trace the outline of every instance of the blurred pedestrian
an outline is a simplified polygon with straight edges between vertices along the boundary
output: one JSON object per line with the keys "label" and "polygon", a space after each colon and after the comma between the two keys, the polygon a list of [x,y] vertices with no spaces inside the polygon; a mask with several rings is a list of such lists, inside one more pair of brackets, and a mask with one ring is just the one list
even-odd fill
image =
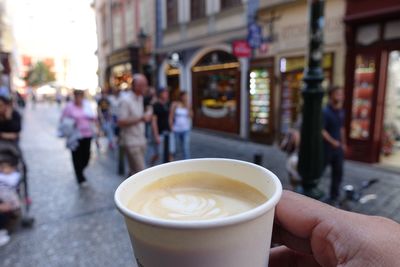
{"label": "blurred pedestrian", "polygon": [[132,90],[128,91],[126,95],[122,96],[119,103],[118,122],[120,129],[120,136],[122,145],[127,156],[130,169],[130,174],[133,174],[142,170],[145,168],[145,154],[146,148],[145,127],[145,123],[151,121],[151,113],[144,113],[144,105],[143,96],[148,88],[148,83],[146,77],[141,74],[134,74],[133,79]]}
{"label": "blurred pedestrian", "polygon": [[342,87],[333,86],[328,89],[329,102],[323,110],[323,128],[322,132],[324,143],[324,158],[325,167],[330,164],[331,168],[331,175],[330,198],[328,201],[330,204],[337,205],[343,173],[344,156],[346,149],[346,144],[344,122],[344,117],[343,102],[344,96]]}
{"label": "blurred pedestrian", "polygon": [[109,89],[109,93],[107,98],[110,104],[110,110],[113,122],[114,134],[117,135],[118,135],[117,130],[117,118],[118,114],[119,96],[119,90],[111,87]]}
{"label": "blurred pedestrian", "polygon": [[102,90],[100,100],[99,98],[98,105],[98,117],[99,123],[104,134],[107,138],[109,147],[112,151],[115,147],[115,141],[114,134],[113,119],[111,111],[111,104],[109,100],[108,95],[106,90]]}
{"label": "blurred pedestrian", "polygon": [[11,98],[11,92],[9,86],[9,79],[7,75],[4,75],[0,74],[0,96],[6,97],[7,98]]}
{"label": "blurred pedestrian", "polygon": [[183,155],[183,159],[190,159],[190,134],[192,123],[193,112],[186,92],[181,92],[178,101],[174,102],[171,107],[169,119],[170,124],[174,134],[176,152],[178,148],[182,151]]}
{"label": "blurred pedestrian", "polygon": [[64,127],[64,133],[69,132],[65,128],[72,128],[67,135],[67,146],[71,151],[72,155],[72,159],[77,181],[80,186],[87,186],[87,180],[83,172],[89,163],[91,147],[91,141],[95,134],[95,125],[96,119],[95,112],[93,112],[91,105],[85,98],[83,90],[74,90],[74,100],[68,103],[63,111],[61,119],[61,124]]}
{"label": "blurred pedestrian", "polygon": [[[173,138],[171,131],[169,121],[170,110],[169,93],[167,89],[163,88],[158,91],[158,100],[153,106],[152,130],[154,143],[154,152],[150,164],[153,165],[161,158],[165,157],[165,153],[167,153],[168,161],[173,161],[172,155],[174,151],[173,144],[172,146]],[[165,145],[166,140],[168,140],[168,151],[164,151]]]}
{"label": "blurred pedestrian", "polygon": [[13,107],[12,102],[9,98],[4,96],[0,96],[0,140],[5,141],[11,142],[17,144],[19,139],[19,135],[21,130],[21,116]]}
{"label": "blurred pedestrian", "polygon": [[121,98],[121,94],[120,90],[114,87],[107,87],[109,88],[111,92],[108,97],[109,102],[110,102],[112,118],[112,122],[114,133],[115,138],[116,140],[115,144],[118,149],[118,155],[117,153],[118,161],[118,174],[123,175],[125,172],[125,155],[123,147],[121,143],[120,132],[120,128],[118,124],[119,102]]}
{"label": "blurred pedestrian", "polygon": [[[153,112],[153,106],[157,101],[157,96],[156,91],[154,87],[150,87],[145,96],[144,97],[144,107],[145,113],[148,112]],[[148,141],[152,140],[153,139],[152,132],[152,123],[151,121],[145,124],[145,135]]]}
{"label": "blurred pedestrian", "polygon": [[35,90],[31,87],[29,87],[28,91],[31,98],[32,105],[32,109],[35,109],[37,100],[37,98]]}
{"label": "blurred pedestrian", "polygon": [[63,97],[60,91],[58,90],[57,90],[55,98],[56,98],[56,102],[58,107],[60,108],[61,106]]}
{"label": "blurred pedestrian", "polygon": [[296,122],[288,131],[284,136],[280,144],[281,150],[287,153],[288,157],[286,163],[286,169],[288,172],[289,180],[292,187],[295,191],[301,184],[301,178],[297,168],[298,166],[298,157],[300,142],[300,136],[302,120],[302,116],[300,114]]}
{"label": "blurred pedestrian", "polygon": [[[147,142],[147,148],[146,152],[145,159],[146,164],[150,166],[153,165],[152,162],[152,157],[154,156],[155,150],[156,149],[154,140],[153,136],[152,125],[152,120],[149,120],[151,121],[145,123],[145,135]],[[149,87],[146,94],[144,96],[144,111],[148,113],[153,113],[153,106],[157,101],[157,96],[156,91],[154,87]]]}
{"label": "blurred pedestrian", "polygon": [[18,92],[15,92],[15,100],[18,108],[22,111],[24,109],[26,105],[24,97]]}
{"label": "blurred pedestrian", "polygon": [[71,101],[71,97],[72,98],[70,93],[68,93],[65,100],[67,104],[68,103]]}

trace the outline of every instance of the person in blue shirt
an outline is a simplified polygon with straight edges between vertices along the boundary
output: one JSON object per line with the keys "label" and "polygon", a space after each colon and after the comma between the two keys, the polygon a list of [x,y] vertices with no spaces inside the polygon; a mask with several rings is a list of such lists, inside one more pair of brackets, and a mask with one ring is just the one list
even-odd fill
{"label": "person in blue shirt", "polygon": [[342,87],[334,86],[328,89],[329,102],[323,110],[323,128],[322,132],[324,143],[324,159],[325,167],[329,165],[331,166],[331,179],[330,196],[329,203],[335,204],[339,196],[339,192],[343,174],[344,154],[346,150],[346,144],[344,122],[344,118],[345,116],[343,108],[344,93]]}

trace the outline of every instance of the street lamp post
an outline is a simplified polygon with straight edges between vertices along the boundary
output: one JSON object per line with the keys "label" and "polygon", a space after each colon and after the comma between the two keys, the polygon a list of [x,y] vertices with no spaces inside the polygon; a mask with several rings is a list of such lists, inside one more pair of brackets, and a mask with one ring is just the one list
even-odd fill
{"label": "street lamp post", "polygon": [[301,138],[299,156],[298,170],[302,179],[302,193],[308,196],[318,199],[324,196],[322,191],[318,189],[318,184],[323,168],[323,147],[321,129],[322,131],[322,113],[321,108],[324,92],[321,85],[324,77],[321,63],[323,56],[323,37],[324,17],[323,13],[324,9],[324,0],[308,0],[310,16],[309,27],[309,40],[308,65],[305,71],[304,79],[305,85],[302,92],[303,98],[303,111],[301,133]]}
{"label": "street lamp post", "polygon": [[144,31],[143,28],[140,28],[140,30],[137,36],[139,45],[139,61],[141,72],[144,72],[143,63],[145,62],[142,62],[144,55],[145,57],[146,51],[146,43],[148,36]]}

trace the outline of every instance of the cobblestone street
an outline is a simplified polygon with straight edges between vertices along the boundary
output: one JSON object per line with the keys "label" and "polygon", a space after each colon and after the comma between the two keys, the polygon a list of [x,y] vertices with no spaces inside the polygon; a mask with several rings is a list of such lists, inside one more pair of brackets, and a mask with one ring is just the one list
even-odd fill
{"label": "cobblestone street", "polygon": [[[56,138],[56,128],[60,110],[54,105],[42,104],[33,109],[29,106],[25,111],[22,147],[27,164],[31,198],[33,202],[31,213],[36,219],[33,229],[21,229],[12,235],[12,241],[4,247],[0,248],[0,266],[136,266],[134,262],[129,239],[122,217],[114,207],[113,194],[118,185],[123,181],[123,177],[116,175],[116,162],[114,156],[103,148],[98,151],[94,145],[91,162],[86,172],[89,182],[88,188],[79,188],[74,177],[69,151],[64,147],[64,140]],[[192,157],[225,157],[251,161],[255,153],[263,153],[263,165],[277,174],[287,189],[288,184],[285,166],[286,155],[276,148],[233,139],[229,139],[196,131],[192,135]],[[398,174],[384,170],[379,167],[357,163],[346,162],[345,183],[359,184],[363,179],[380,178],[379,182],[367,191],[376,193],[379,198],[364,205],[358,205],[355,209],[366,214],[382,215],[400,221],[400,178]],[[326,190],[329,181],[327,172],[322,180],[321,187]]]}

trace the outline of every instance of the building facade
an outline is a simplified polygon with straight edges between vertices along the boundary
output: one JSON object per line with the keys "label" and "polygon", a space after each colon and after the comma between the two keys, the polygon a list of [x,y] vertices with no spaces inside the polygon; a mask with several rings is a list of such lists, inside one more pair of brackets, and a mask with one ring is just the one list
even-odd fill
{"label": "building facade", "polygon": [[372,163],[381,162],[399,167],[400,163],[400,40],[400,3],[396,0],[388,0],[380,1],[366,0],[362,1],[348,0],[345,20],[346,24],[346,39],[347,45],[346,68],[346,92],[347,134],[350,150],[349,155],[351,159]]}
{"label": "building facade", "polygon": [[[187,90],[191,96],[194,112],[194,126],[229,133],[259,142],[270,144],[278,140],[280,135],[296,124],[301,107],[301,92],[303,72],[306,64],[307,40],[308,7],[306,0],[199,1],[159,0],[162,10],[162,40],[156,51],[160,56],[158,79],[161,85],[168,85],[172,91]],[[326,0],[325,15],[326,20],[325,35],[325,53],[323,62],[326,77],[324,83],[325,87],[331,84],[344,85],[344,65],[345,47],[344,28],[345,0]],[[237,53],[234,43],[244,41],[254,42],[254,37],[248,40],[250,32],[258,32],[257,27],[261,27],[261,40],[250,55],[243,57]]]}
{"label": "building facade", "polygon": [[157,51],[160,68],[158,72],[159,86],[169,86],[173,97],[180,91],[187,91],[191,98],[194,111],[194,127],[224,132],[243,137],[247,137],[247,87],[246,78],[248,70],[248,59],[234,57],[232,49],[232,41],[247,39],[247,1],[238,0],[224,1],[200,0],[202,1],[160,0],[162,20],[160,21],[162,32],[162,37]]}
{"label": "building facade", "polygon": [[[306,61],[308,49],[308,0],[288,0],[284,1],[261,1],[258,16],[258,21],[264,27],[263,31],[265,43],[256,53],[254,58],[250,63],[250,69],[260,73],[268,74],[269,79],[260,84],[269,90],[263,94],[270,95],[268,103],[268,120],[264,121],[266,130],[261,136],[270,140],[278,140],[280,135],[285,133],[292,127],[296,127],[302,107],[302,101],[301,90],[303,86],[303,74],[307,63]],[[324,89],[333,84],[343,86],[345,74],[344,69],[345,46],[344,17],[346,4],[345,0],[331,0],[325,2],[324,52],[322,64],[325,78],[322,85]],[[249,108],[256,111],[260,109],[256,104]],[[254,94],[255,99],[262,97]]]}
{"label": "building facade", "polygon": [[15,42],[14,34],[12,29],[9,2],[5,0],[0,0],[0,86],[4,86],[8,87],[10,91],[14,91],[16,88],[15,84],[20,81],[18,77],[17,61],[16,57]]}
{"label": "building facade", "polygon": [[154,61],[152,51],[155,32],[155,0],[97,0],[92,4],[96,15],[96,19],[98,42],[98,47],[97,54],[99,62],[99,68],[98,73],[100,87],[111,87],[119,89],[125,89],[129,87],[132,81],[132,74],[136,72],[143,72],[148,78],[151,83],[153,82]]}

